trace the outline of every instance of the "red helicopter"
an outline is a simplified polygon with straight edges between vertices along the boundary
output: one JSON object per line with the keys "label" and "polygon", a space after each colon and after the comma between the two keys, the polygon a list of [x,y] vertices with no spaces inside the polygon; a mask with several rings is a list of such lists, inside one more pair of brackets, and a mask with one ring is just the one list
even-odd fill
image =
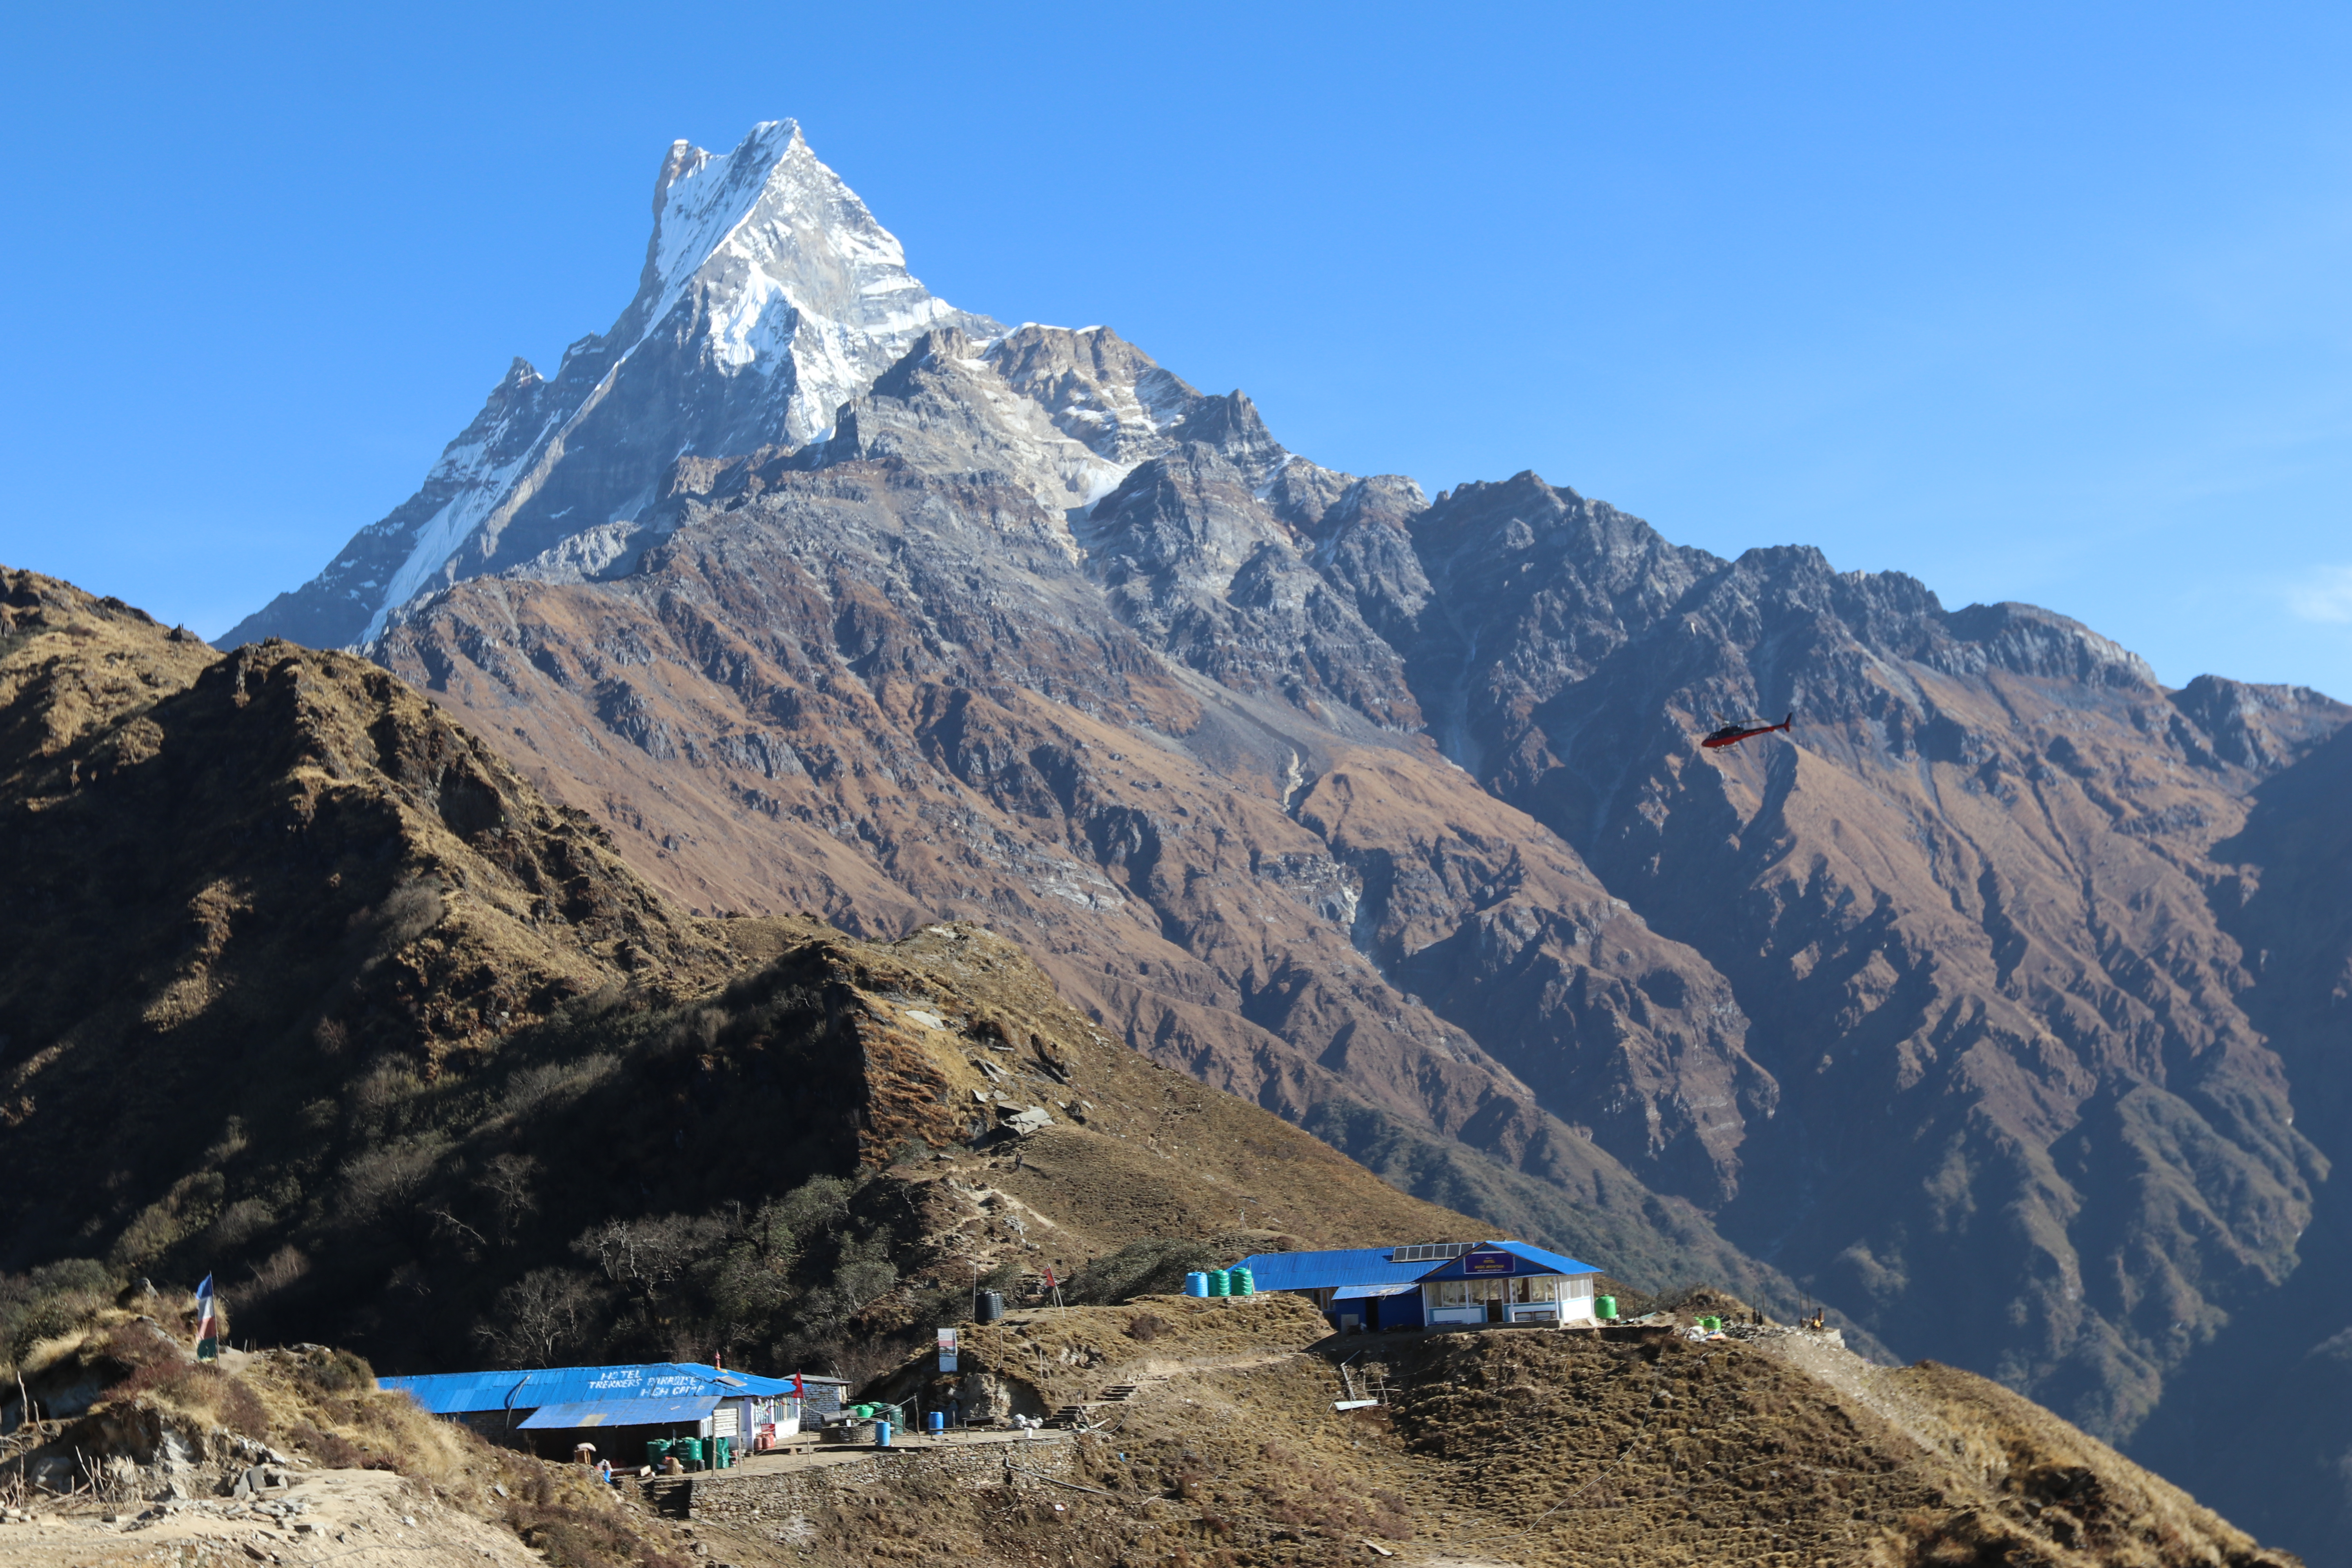
{"label": "red helicopter", "polygon": [[1704,749],[1718,749],[1735,746],[1743,741],[1759,735],[1790,731],[1793,721],[1793,710],[1778,725],[1763,724],[1746,726],[1737,723],[1727,723],[1703,737],[1700,743]]}

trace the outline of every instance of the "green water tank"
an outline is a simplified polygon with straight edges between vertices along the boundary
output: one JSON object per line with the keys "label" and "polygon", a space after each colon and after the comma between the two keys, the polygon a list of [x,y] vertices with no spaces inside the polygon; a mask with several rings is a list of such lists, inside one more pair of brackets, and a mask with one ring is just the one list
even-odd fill
{"label": "green water tank", "polygon": [[1251,1270],[1244,1268],[1238,1268],[1229,1270],[1230,1293],[1234,1296],[1249,1296],[1254,1294],[1254,1279]]}
{"label": "green water tank", "polygon": [[1232,1293],[1232,1282],[1230,1271],[1223,1269],[1211,1271],[1209,1279],[1210,1294],[1213,1297],[1229,1297]]}
{"label": "green water tank", "polygon": [[1594,1297],[1594,1317],[1602,1321],[1613,1321],[1618,1317],[1616,1299],[1612,1296],[1602,1295]]}

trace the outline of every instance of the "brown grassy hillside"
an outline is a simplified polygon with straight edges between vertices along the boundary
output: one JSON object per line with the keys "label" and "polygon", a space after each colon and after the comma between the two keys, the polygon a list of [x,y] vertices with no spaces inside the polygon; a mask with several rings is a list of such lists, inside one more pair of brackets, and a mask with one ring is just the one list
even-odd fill
{"label": "brown grassy hillside", "polygon": [[266,644],[223,658],[126,608],[28,573],[7,574],[0,621],[0,819],[16,894],[0,905],[0,1133],[10,1164],[79,1173],[64,1186],[10,1184],[0,1194],[0,1253],[17,1265],[74,1252],[139,1270],[234,1255],[305,1216],[389,1200],[397,1190],[326,1161],[339,1137],[382,1124],[416,1088],[467,1072],[501,1037],[573,998],[635,984],[658,991],[716,984],[731,962],[728,951],[642,888],[589,822],[551,807],[487,749],[384,672],[350,657]]}
{"label": "brown grassy hillside", "polygon": [[[2030,1403],[1978,1377],[1939,1365],[1872,1366],[1826,1336],[1789,1330],[1696,1342],[1667,1329],[1597,1333],[1526,1330],[1328,1338],[1321,1320],[1292,1298],[1224,1301],[1152,1297],[1120,1307],[1024,1312],[965,1336],[963,1372],[1003,1380],[1019,1407],[1050,1409],[1133,1383],[1133,1398],[1093,1406],[1097,1430],[1080,1437],[1081,1487],[1052,1490],[1050,1506],[994,1497],[979,1507],[917,1495],[868,1513],[857,1486],[839,1488],[802,1561],[1022,1562],[1034,1550],[1073,1563],[1536,1564],[1651,1568],[1832,1564],[1874,1568],[2287,1568],[2295,1559],[2266,1550],[2181,1492]],[[746,1563],[787,1560],[772,1539],[704,1529],[712,1549]],[[947,1387],[920,1359],[881,1385],[888,1398],[943,1399]],[[1371,1390],[1385,1405],[1338,1413],[1333,1402]]]}

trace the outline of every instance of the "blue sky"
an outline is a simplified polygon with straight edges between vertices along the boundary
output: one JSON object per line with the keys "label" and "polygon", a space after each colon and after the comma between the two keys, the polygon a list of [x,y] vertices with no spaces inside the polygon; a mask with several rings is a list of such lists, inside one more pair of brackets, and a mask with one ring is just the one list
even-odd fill
{"label": "blue sky", "polygon": [[2205,670],[2352,693],[2352,6],[809,6],[282,8],[12,7],[0,22],[0,120],[14,184],[0,267],[9,345],[0,383],[0,561],[58,574],[210,634],[315,572],[352,532],[402,500],[517,353],[550,369],[567,341],[609,325],[635,286],[657,162],[675,136],[727,148],[756,120],[790,116],[905,243],[916,273],[949,300],[1008,320],[1110,324],[1203,388],[1248,390],[1285,444],[1334,468],[1410,473],[1432,489],[1531,468],[1716,552],[1811,542],[1841,567],[1910,571],[1948,603],[2025,598],[2074,615],[2147,655],[2173,684]]}

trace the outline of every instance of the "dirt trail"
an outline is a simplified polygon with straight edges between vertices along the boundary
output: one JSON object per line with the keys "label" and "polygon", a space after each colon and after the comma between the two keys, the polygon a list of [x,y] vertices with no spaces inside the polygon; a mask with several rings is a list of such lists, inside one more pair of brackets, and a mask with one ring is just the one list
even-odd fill
{"label": "dirt trail", "polygon": [[271,1489],[249,1504],[223,1499],[122,1507],[119,1522],[107,1523],[98,1504],[37,1511],[30,1521],[0,1524],[0,1560],[14,1568],[100,1568],[136,1563],[333,1565],[346,1568],[544,1568],[545,1561],[509,1532],[442,1503],[394,1473],[339,1468],[298,1473],[287,1488]]}

